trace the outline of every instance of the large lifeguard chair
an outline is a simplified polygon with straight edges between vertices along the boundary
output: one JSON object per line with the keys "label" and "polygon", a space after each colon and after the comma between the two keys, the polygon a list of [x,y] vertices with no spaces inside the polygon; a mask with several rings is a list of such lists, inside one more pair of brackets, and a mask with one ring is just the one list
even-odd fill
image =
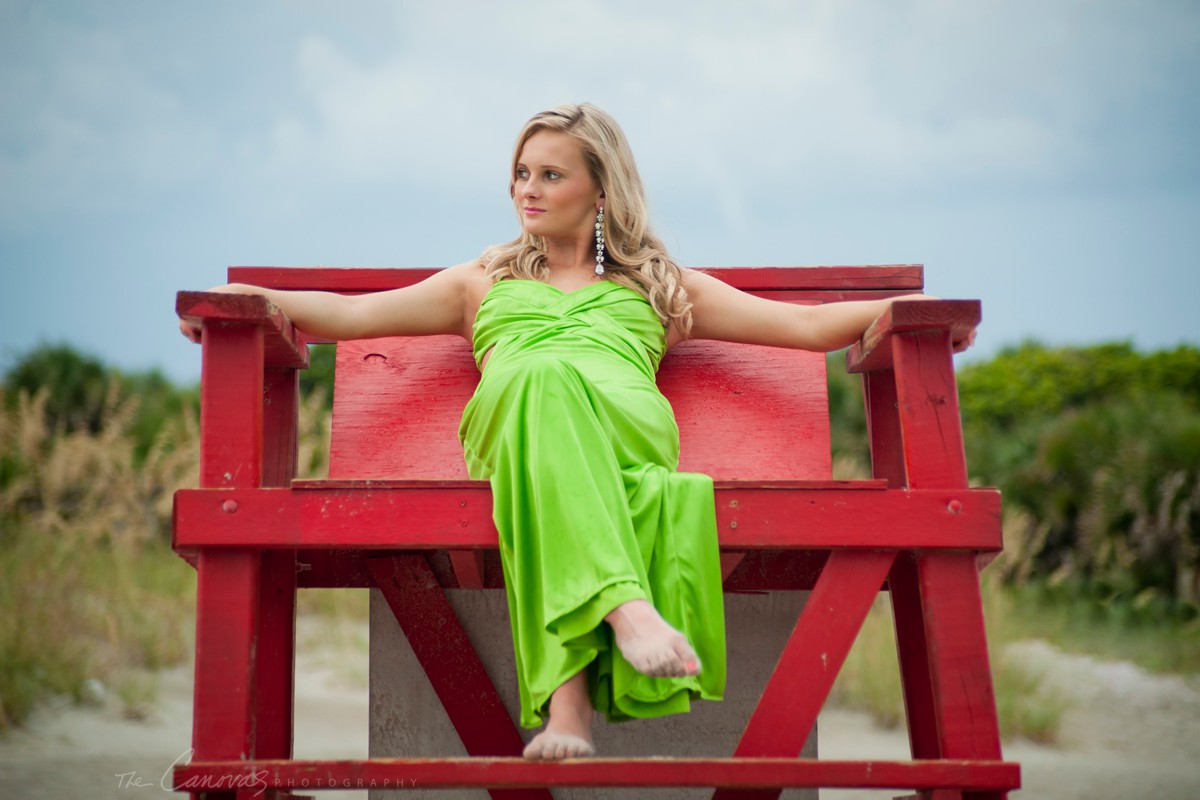
{"label": "large lifeguard chair", "polygon": [[[657,380],[675,410],[681,433],[681,469],[713,475],[725,590],[731,594],[811,591],[779,654],[751,654],[772,667],[725,751],[683,758],[609,757],[555,763],[525,762],[503,667],[480,659],[480,634],[469,635],[457,612],[502,583],[488,484],[467,480],[457,433],[459,416],[478,379],[468,343],[456,337],[392,338],[339,343],[329,480],[295,480],[297,372],[307,366],[307,342],[279,310],[261,297],[181,291],[176,310],[203,324],[201,487],[176,496],[174,547],[198,569],[193,759],[175,770],[175,789],[212,798],[292,796],[323,788],[487,789],[493,798],[549,798],[553,787],[708,787],[721,799],[777,797],[788,786],[901,789],[919,798],[997,800],[1020,786],[1019,767],[1002,759],[980,598],[979,566],[1001,549],[999,492],[968,486],[950,344],[981,319],[978,301],[896,302],[847,354],[848,368],[863,375],[874,479],[833,481],[825,361],[823,354],[703,341],[682,343],[665,358]],[[350,761],[294,760],[291,751],[296,590],[313,587],[377,588],[371,617],[403,634],[380,631],[380,649],[403,647],[460,741],[458,756],[376,757]],[[894,614],[912,761],[831,761],[798,757],[869,608],[880,590],[889,591]],[[920,293],[923,268],[906,266],[726,268],[704,270],[742,290],[787,302],[816,303]],[[410,285],[433,273],[428,269],[230,268],[229,280],[274,288],[365,293]],[[377,726],[408,731],[400,740],[431,742],[418,715]]]}

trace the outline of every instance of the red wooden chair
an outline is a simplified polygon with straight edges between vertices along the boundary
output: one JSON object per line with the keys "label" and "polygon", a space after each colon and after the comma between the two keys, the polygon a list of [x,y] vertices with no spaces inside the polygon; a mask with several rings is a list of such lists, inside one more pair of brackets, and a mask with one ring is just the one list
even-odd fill
{"label": "red wooden chair", "polygon": [[[721,758],[584,760],[535,764],[520,759],[522,740],[443,589],[502,587],[488,485],[467,480],[456,433],[461,410],[478,377],[467,344],[454,336],[345,342],[339,346],[329,480],[296,481],[297,371],[307,366],[306,342],[279,310],[260,297],[180,292],[177,311],[203,323],[201,488],[177,493],[174,546],[198,571],[193,760],[175,770],[175,788],[212,797],[287,795],[305,789],[360,787],[487,787],[494,798],[548,798],[550,786],[712,786],[720,799],[777,797],[782,787],[854,787],[907,790],[922,798],[996,800],[1019,787],[1019,766],[1002,759],[980,598],[978,565],[1001,548],[999,492],[968,487],[951,353],[951,339],[980,321],[978,301],[900,302],[878,320],[846,357],[851,371],[863,373],[874,480],[832,480],[825,361],[821,354],[698,341],[679,346],[663,362],[658,381],[676,410],[682,441],[681,469],[713,475],[727,592],[811,590],[811,595],[732,754]],[[328,762],[292,760],[295,592],[306,587],[379,587],[469,753],[469,758],[402,758]],[[891,591],[912,761],[833,761],[797,758],[874,598],[881,589]],[[791,302],[824,302],[917,293],[924,283],[921,266],[834,268],[726,268],[706,271],[746,291]],[[432,270],[231,268],[230,280],[277,288],[368,292],[413,284]]]}

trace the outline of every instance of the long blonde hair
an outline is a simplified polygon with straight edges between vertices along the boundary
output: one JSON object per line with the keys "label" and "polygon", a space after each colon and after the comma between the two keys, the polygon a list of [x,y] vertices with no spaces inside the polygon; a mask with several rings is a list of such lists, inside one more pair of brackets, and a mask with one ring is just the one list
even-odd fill
{"label": "long blonde hair", "polygon": [[[516,167],[526,142],[536,132],[547,130],[569,134],[580,142],[591,176],[606,198],[604,206],[605,278],[630,288],[645,296],[665,327],[675,323],[685,335],[691,330],[691,304],[683,287],[681,267],[667,254],[664,244],[650,230],[643,186],[628,142],[614,119],[596,106],[585,103],[560,106],[537,114],[527,122],[517,139],[510,176],[510,196],[513,192]],[[523,231],[516,240],[488,248],[481,257],[487,277],[494,282],[506,278],[548,281],[549,271],[544,239]]]}

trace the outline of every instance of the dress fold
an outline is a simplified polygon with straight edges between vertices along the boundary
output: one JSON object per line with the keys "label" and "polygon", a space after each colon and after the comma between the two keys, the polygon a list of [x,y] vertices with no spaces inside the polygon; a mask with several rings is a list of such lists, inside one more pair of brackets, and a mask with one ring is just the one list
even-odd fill
{"label": "dress fold", "polygon": [[[644,297],[629,288],[603,281],[568,294],[538,281],[504,280],[492,285],[475,321],[474,348],[479,363],[490,352],[478,389],[464,410],[460,433],[471,478],[490,480],[514,642],[523,727],[535,727],[545,720],[551,692],[581,669],[586,669],[593,705],[613,721],[685,712],[694,699],[721,699],[725,682],[724,617],[712,482],[706,475],[677,472],[679,439],[673,412],[653,380],[666,345],[662,325]],[[637,673],[614,646],[605,614],[632,598],[650,600],[666,621],[686,635],[702,661],[699,677],[653,678]]]}

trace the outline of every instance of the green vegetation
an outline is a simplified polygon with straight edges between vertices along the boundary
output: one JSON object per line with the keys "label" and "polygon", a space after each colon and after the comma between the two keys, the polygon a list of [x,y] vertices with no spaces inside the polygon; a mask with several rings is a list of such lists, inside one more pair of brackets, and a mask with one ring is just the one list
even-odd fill
{"label": "green vegetation", "polygon": [[[1006,643],[1039,636],[1071,649],[1132,660],[1152,670],[1200,672],[1200,351],[1193,347],[1143,355],[1124,344],[1058,349],[1027,343],[960,370],[959,384],[972,481],[1001,487],[1005,494],[1005,553],[990,566],[987,605],[999,704],[1005,734],[1051,740],[1063,708],[1041,695],[1040,679],[1002,657]],[[20,723],[43,698],[55,694],[83,700],[98,680],[136,717],[150,705],[156,685],[152,671],[187,658],[195,573],[168,548],[172,493],[196,482],[198,458],[197,389],[174,387],[156,372],[126,374],[65,347],[39,347],[9,369],[0,388],[0,730]],[[842,703],[869,709],[884,723],[897,724],[902,714],[889,612],[882,602],[873,612],[835,690]],[[835,358],[829,373],[836,475],[849,478],[869,475],[869,458],[859,382]],[[306,477],[326,472],[333,347],[314,348],[310,373],[302,378],[299,462]],[[318,592],[303,594],[301,608],[336,619],[365,616],[365,595]]]}
{"label": "green vegetation", "polygon": [[[1200,616],[1200,350],[1190,346],[1144,355],[1121,343],[1079,348],[1049,348],[1030,342],[1002,352],[994,359],[964,367],[957,376],[969,467],[973,483],[1000,487],[1004,493],[1006,554],[994,567],[1009,586],[1043,583],[1056,599],[1091,603],[1102,613],[1151,621],[1170,619],[1185,622]],[[867,475],[869,462],[858,377],[847,375],[840,363],[830,363],[835,461],[844,477]]]}
{"label": "green vegetation", "polygon": [[[0,731],[22,722],[41,700],[52,694],[83,700],[91,687],[108,687],[132,717],[144,713],[157,686],[151,671],[184,660],[188,655],[195,590],[194,571],[170,549],[170,518],[175,490],[197,484],[199,452],[195,389],[178,390],[156,373],[126,375],[65,347],[39,347],[8,371],[0,391]],[[328,418],[323,393],[313,392],[302,401],[300,462],[309,475],[326,470]]]}
{"label": "green vegetation", "polygon": [[[96,362],[62,349],[41,348],[13,369],[0,396],[0,626],[0,729],[20,723],[44,696],[58,693],[80,700],[89,679],[106,685],[134,667],[152,669],[179,661],[186,653],[186,625],[194,590],[193,572],[169,549],[169,523],[173,490],[194,482],[198,454],[195,418],[184,397],[163,387],[161,396],[135,394],[129,387],[168,386],[154,381],[126,381],[122,375],[97,368]],[[141,441],[136,431],[144,398],[157,410],[177,408],[172,418],[164,413],[153,436]],[[35,365],[52,365],[56,353],[63,355],[64,369],[51,370],[47,385],[28,391]],[[78,413],[68,404],[73,398],[86,406]]]}
{"label": "green vegetation", "polygon": [[[1040,677],[1003,655],[1008,643],[1041,637],[1070,650],[1132,661],[1150,670],[1200,673],[1200,350],[1190,347],[1143,355],[1122,343],[1080,348],[1049,348],[1030,342],[958,371],[958,385],[972,483],[998,486],[1004,492],[1006,551],[989,567],[986,609],[1002,733],[1041,741],[1053,739],[1064,707],[1041,689]],[[873,609],[834,690],[837,702],[869,711],[882,725],[899,725],[903,713],[889,608],[882,602]],[[870,463],[859,378],[846,373],[839,354],[830,357],[831,423],[836,477],[869,477]]]}
{"label": "green vegetation", "polygon": [[1008,518],[1020,522],[1006,527],[1006,558],[1000,565],[1009,584],[1043,583],[1060,600],[1084,600],[1115,617],[1186,621],[1198,617],[1200,598],[1200,350],[1190,346],[1143,356],[1127,345],[1049,349],[1033,343],[1001,352],[994,360],[964,368],[958,376],[970,467],[982,482],[1003,488]]}
{"label": "green vegetation", "polygon": [[[988,629],[997,710],[1002,737],[1006,739],[1020,738],[1041,742],[1054,742],[1067,705],[1043,686],[1042,677],[1025,663],[1005,656],[1006,646],[1025,637],[1025,630],[1014,617],[1014,605],[1009,594],[985,583],[983,596]],[[834,686],[830,701],[842,707],[866,711],[881,727],[894,728],[905,722],[903,700],[891,611],[887,596],[881,595],[873,606]]]}

